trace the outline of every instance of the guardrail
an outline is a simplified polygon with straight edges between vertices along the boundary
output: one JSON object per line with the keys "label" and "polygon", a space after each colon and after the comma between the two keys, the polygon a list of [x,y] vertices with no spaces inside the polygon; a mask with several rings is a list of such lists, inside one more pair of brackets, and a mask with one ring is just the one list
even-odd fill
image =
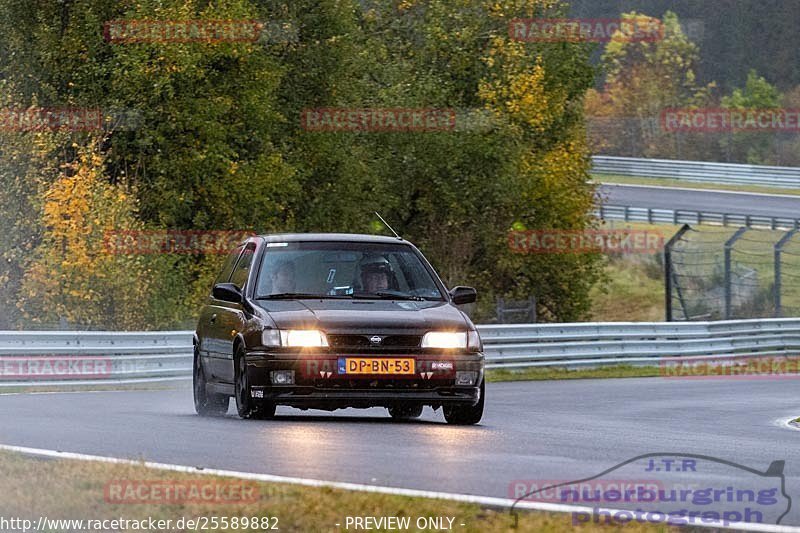
{"label": "guardrail", "polygon": [[[796,354],[800,349],[800,318],[783,318],[704,322],[483,325],[478,327],[484,342],[488,368],[515,369],[550,366],[559,367],[599,366],[616,364],[653,365],[666,362]],[[0,386],[16,386],[78,384],[118,384],[190,379],[192,366],[192,331],[166,332],[0,332]]]}
{"label": "guardrail", "polygon": [[191,377],[192,365],[192,331],[137,332],[101,332],[1,331],[0,336],[0,386],[58,385],[69,384],[76,385],[100,383],[111,384],[169,381]]}
{"label": "guardrail", "polygon": [[657,365],[662,362],[692,359],[719,359],[758,356],[786,355],[800,351],[800,318],[760,319],[702,322],[637,323],[597,323],[479,326],[486,350],[488,368],[524,368],[546,366],[599,366],[613,364],[634,364]]}
{"label": "guardrail", "polygon": [[597,174],[673,179],[690,182],[738,185],[756,185],[769,187],[800,188],[800,167],[788,167],[719,163],[695,161],[632,158],[604,156],[594,156],[592,173]]}
{"label": "guardrail", "polygon": [[658,208],[603,205],[595,209],[595,217],[606,220],[621,220],[633,222],[643,222],[651,224],[669,224],[680,225],[684,224],[729,226],[779,230],[788,230],[800,228],[800,219],[794,218],[764,216],[682,210],[656,209]]}

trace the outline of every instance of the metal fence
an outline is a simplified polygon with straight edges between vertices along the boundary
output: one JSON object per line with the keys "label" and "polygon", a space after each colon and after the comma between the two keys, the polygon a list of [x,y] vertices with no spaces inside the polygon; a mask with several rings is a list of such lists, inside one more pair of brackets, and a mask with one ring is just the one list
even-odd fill
{"label": "metal fence", "polygon": [[[706,322],[531,324],[478,326],[485,345],[488,368],[515,369],[538,367],[576,367],[620,364],[649,365],[686,360],[719,359],[758,356],[788,355],[800,351],[800,318],[786,318]],[[192,363],[192,331],[146,333],[136,332],[0,332],[0,386],[17,386],[69,384],[115,384],[190,379]],[[24,367],[25,375],[18,373]]]}
{"label": "metal fence", "polygon": [[720,320],[796,316],[800,315],[800,240],[796,229],[785,231],[761,230],[742,227],[735,230],[722,228],[700,230],[685,225],[664,245],[664,267],[666,320]]}
{"label": "metal fence", "polygon": [[517,323],[537,323],[536,298],[532,296],[525,301],[509,301],[503,298],[496,299],[496,323],[500,324]]}
{"label": "metal fence", "polygon": [[639,207],[604,205],[595,209],[595,216],[600,219],[607,220],[616,220],[632,222],[642,222],[652,224],[671,224],[675,225],[688,224],[725,226],[787,230],[800,228],[800,219],[794,218],[747,215],[728,213],[689,211],[685,210],[674,210]]}
{"label": "metal fence", "polygon": [[674,160],[629,158],[623,157],[593,156],[593,173],[598,174],[656,178],[669,178],[688,182],[739,185],[753,185],[788,188],[800,188],[800,167],[784,167]]}

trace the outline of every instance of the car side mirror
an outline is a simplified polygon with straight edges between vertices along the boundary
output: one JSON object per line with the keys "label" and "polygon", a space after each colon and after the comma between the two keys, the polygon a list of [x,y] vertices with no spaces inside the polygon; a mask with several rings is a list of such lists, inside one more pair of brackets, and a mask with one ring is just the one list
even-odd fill
{"label": "car side mirror", "polygon": [[231,283],[221,283],[215,285],[212,290],[212,295],[215,299],[228,302],[239,303],[242,301],[242,294],[238,287]]}
{"label": "car side mirror", "polygon": [[453,288],[450,292],[451,297],[454,304],[459,305],[463,304],[472,303],[476,301],[477,297],[477,290],[471,287],[462,286],[458,286]]}

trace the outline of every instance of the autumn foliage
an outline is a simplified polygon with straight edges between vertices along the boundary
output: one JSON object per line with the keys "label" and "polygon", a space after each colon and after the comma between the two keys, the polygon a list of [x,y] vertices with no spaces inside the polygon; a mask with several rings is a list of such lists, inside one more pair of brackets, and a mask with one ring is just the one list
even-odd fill
{"label": "autumn foliage", "polygon": [[[265,3],[243,0],[220,3],[164,0],[29,3],[0,0],[0,92],[18,106],[57,105],[135,111],[136,123],[97,132],[7,133],[17,143],[0,152],[0,210],[21,214],[0,219],[0,232],[14,237],[2,241],[0,278],[9,281],[0,292],[1,306],[15,310],[0,321],[0,328],[65,323],[77,327],[148,329],[190,327],[197,307],[207,296],[221,255],[109,254],[102,246],[106,231],[153,230],[376,232],[374,210],[382,213],[401,234],[419,245],[450,285],[473,284],[480,290],[477,320],[492,318],[495,297],[536,297],[544,320],[575,320],[585,316],[600,264],[598,255],[520,256],[508,248],[507,235],[512,228],[576,230],[592,226],[593,188],[589,185],[583,98],[594,77],[587,45],[579,43],[523,43],[508,39],[508,21],[516,17],[557,17],[566,14],[565,6],[553,0],[300,1]],[[249,20],[288,21],[298,32],[295,38],[248,42],[109,42],[102,33],[106,20]],[[302,110],[328,108],[383,109],[453,109],[457,127],[443,131],[310,131],[302,125]],[[48,137],[48,149],[33,158],[36,135]]]}

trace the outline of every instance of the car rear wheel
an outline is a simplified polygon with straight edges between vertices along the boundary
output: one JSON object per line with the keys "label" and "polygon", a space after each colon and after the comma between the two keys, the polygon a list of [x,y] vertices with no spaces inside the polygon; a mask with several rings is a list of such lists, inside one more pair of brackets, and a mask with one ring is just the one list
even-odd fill
{"label": "car rear wheel", "polygon": [[480,400],[476,405],[463,407],[444,407],[444,416],[447,423],[455,425],[473,425],[478,423],[481,419],[483,414],[485,401],[485,380],[480,387]]}
{"label": "car rear wheel", "polygon": [[222,416],[226,414],[229,406],[229,396],[212,393],[208,393],[206,387],[207,383],[199,354],[195,347],[193,371],[193,379],[194,403],[197,414],[204,416]]}
{"label": "car rear wheel", "polygon": [[249,383],[246,370],[246,360],[244,351],[240,346],[235,353],[235,396],[238,415],[244,419],[266,419],[271,418],[275,415],[276,407],[274,403],[255,400],[251,397]]}
{"label": "car rear wheel", "polygon": [[417,418],[421,416],[423,410],[423,406],[397,406],[388,408],[388,412],[393,419],[400,420],[408,420]]}

